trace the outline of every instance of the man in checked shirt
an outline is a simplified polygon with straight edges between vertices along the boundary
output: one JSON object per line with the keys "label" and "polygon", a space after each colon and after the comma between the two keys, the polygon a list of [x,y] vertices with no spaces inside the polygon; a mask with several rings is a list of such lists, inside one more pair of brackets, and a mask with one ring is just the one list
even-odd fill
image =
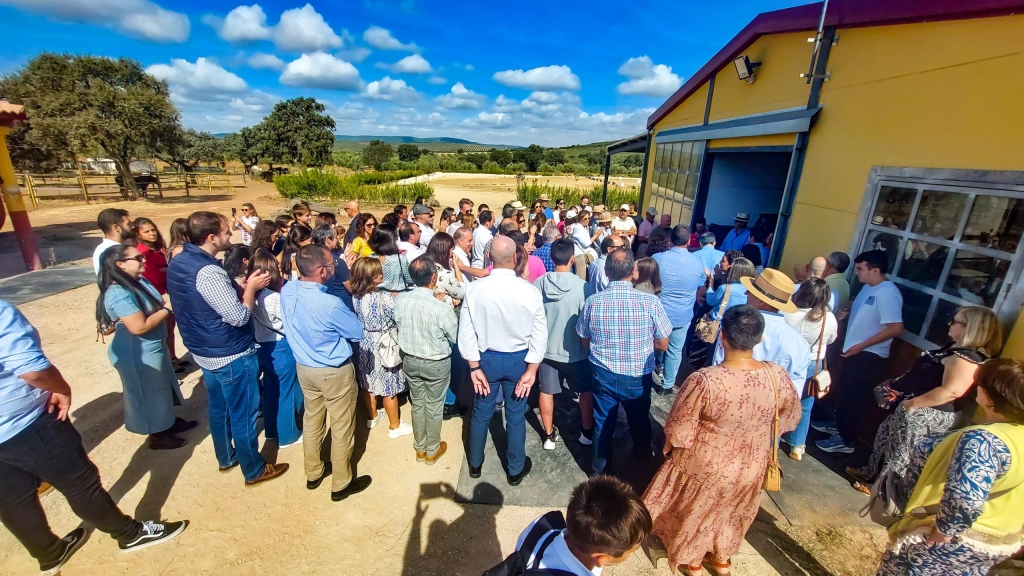
{"label": "man in checked shirt", "polygon": [[592,470],[593,475],[603,474],[611,461],[615,423],[615,411],[619,403],[623,404],[633,442],[635,458],[646,461],[652,455],[649,411],[655,350],[667,350],[672,325],[658,297],[635,290],[630,282],[636,270],[633,255],[629,250],[616,250],[607,255],[604,271],[610,282],[605,290],[588,298],[579,317],[576,329],[585,346],[589,346],[594,382],[594,426],[595,447]]}

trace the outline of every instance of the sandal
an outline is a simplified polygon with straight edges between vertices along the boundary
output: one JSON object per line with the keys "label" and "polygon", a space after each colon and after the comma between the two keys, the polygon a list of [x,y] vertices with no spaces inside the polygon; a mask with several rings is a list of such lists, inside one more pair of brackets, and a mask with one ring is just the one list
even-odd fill
{"label": "sandal", "polygon": [[713,556],[709,552],[704,559],[704,565],[709,566],[711,572],[720,576],[729,576],[731,573],[730,569],[731,565],[731,561],[727,561],[723,563],[716,562]]}
{"label": "sandal", "polygon": [[871,487],[864,484],[859,481],[855,481],[852,485],[854,489],[862,493],[871,496]]}
{"label": "sandal", "polygon": [[703,576],[704,573],[703,566],[700,564],[693,566],[689,565],[685,565],[685,570],[689,576]]}

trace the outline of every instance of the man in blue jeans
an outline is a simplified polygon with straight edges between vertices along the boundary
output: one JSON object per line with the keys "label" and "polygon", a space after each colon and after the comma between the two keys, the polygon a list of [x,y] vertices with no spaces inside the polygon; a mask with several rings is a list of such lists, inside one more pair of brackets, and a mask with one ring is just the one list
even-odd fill
{"label": "man in blue jeans", "polygon": [[671,393],[676,381],[693,315],[698,290],[704,286],[707,280],[704,264],[697,255],[689,252],[687,247],[690,237],[689,227],[678,224],[671,232],[672,249],[652,256],[658,264],[662,287],[660,298],[665,311],[671,322],[672,330],[667,351],[658,354],[658,362],[664,368],[655,375],[655,392],[662,395]]}
{"label": "man in blue jeans", "polygon": [[182,338],[202,372],[209,396],[209,422],[216,455],[222,473],[239,464],[248,487],[279,477],[288,469],[288,464],[268,464],[259,453],[256,424],[260,401],[258,387],[259,370],[254,337],[248,325],[257,292],[269,283],[269,273],[256,271],[248,279],[240,302],[233,283],[215,256],[231,245],[231,230],[225,217],[212,212],[199,211],[189,215],[186,226],[188,239],[181,252],[168,266],[167,288]]}
{"label": "man in blue jeans", "polygon": [[626,250],[617,250],[608,255],[605,265],[605,272],[610,281],[607,289],[589,298],[580,314],[576,329],[584,344],[589,346],[594,379],[594,413],[596,445],[592,469],[593,476],[604,473],[612,457],[616,407],[619,403],[623,404],[632,438],[634,455],[642,461],[651,457],[651,427],[649,414],[655,349],[663,351],[668,348],[673,326],[658,297],[635,290],[631,282],[635,267],[633,254]]}
{"label": "man in blue jeans", "polygon": [[472,479],[481,477],[488,427],[499,399],[503,397],[507,436],[507,481],[516,487],[531,470],[532,462],[525,454],[527,396],[535,381],[538,368],[543,359],[547,341],[547,324],[540,292],[530,283],[516,275],[514,270],[515,242],[506,236],[495,236],[492,241],[490,250],[493,269],[490,275],[469,284],[462,307],[457,346],[467,361],[476,396],[474,402],[469,435],[469,472]]}

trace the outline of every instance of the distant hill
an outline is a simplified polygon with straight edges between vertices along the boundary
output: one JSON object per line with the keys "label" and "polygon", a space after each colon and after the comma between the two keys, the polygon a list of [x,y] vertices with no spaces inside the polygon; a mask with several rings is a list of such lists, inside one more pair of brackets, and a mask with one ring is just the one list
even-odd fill
{"label": "distant hill", "polygon": [[364,135],[335,135],[335,150],[360,151],[367,143],[373,140],[380,140],[385,143],[395,146],[402,144],[414,144],[423,149],[435,152],[449,152],[453,153],[461,149],[464,152],[485,152],[493,148],[502,149],[515,149],[521,147],[507,144],[482,144],[463,139],[448,137],[379,136]]}

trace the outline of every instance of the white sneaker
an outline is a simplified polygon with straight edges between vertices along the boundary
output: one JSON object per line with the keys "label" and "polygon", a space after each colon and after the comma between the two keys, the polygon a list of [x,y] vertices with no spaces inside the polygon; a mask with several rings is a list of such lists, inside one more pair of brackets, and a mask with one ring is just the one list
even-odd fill
{"label": "white sneaker", "polygon": [[805,446],[793,446],[788,454],[791,459],[797,461],[801,461],[803,456],[805,452]]}
{"label": "white sneaker", "polygon": [[386,413],[384,408],[379,409],[374,417],[367,420],[367,428],[372,429],[375,425],[386,417]]}
{"label": "white sneaker", "polygon": [[396,439],[403,436],[412,434],[413,432],[411,425],[400,420],[400,423],[398,427],[394,429],[389,429],[388,436],[392,439]]}

